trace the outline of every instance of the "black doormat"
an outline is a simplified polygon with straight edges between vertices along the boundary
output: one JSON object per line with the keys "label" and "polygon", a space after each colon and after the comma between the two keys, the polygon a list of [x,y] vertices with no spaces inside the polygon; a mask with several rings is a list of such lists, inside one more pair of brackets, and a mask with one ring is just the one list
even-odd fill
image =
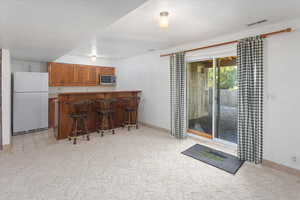
{"label": "black doormat", "polygon": [[232,155],[204,146],[199,144],[195,144],[195,145],[184,151],[181,153],[183,154],[206,163],[223,170],[232,174],[234,174],[237,172],[244,162],[240,160],[236,157]]}

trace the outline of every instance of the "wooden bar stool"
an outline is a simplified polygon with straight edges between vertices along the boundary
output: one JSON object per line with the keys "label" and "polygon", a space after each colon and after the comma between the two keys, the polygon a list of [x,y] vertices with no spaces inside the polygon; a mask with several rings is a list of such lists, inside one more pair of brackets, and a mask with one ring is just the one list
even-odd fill
{"label": "wooden bar stool", "polygon": [[70,103],[71,107],[70,117],[71,117],[73,121],[72,124],[72,128],[70,134],[68,135],[68,139],[71,141],[73,138],[73,144],[76,144],[77,142],[77,138],[78,136],[86,134],[87,135],[87,139],[88,141],[90,140],[89,133],[87,126],[87,121],[88,113],[90,109],[91,102],[86,100],[84,101],[79,101]]}
{"label": "wooden bar stool", "polygon": [[124,111],[124,120],[123,127],[125,127],[127,126],[129,132],[131,127],[136,127],[134,128],[138,129],[138,108],[140,101],[140,97],[128,97],[130,98],[125,98],[122,100],[126,102],[126,105]]}
{"label": "wooden bar stool", "polygon": [[103,137],[104,133],[104,131],[112,131],[112,134],[115,134],[115,126],[114,122],[115,118],[116,104],[117,100],[115,99],[97,99],[95,100],[97,116],[96,124],[97,132],[100,133],[101,131],[101,137]]}

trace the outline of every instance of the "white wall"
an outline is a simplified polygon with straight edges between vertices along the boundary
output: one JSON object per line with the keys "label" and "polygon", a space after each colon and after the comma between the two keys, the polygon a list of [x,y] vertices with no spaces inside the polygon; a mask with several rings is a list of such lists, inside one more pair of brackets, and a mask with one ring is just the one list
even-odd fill
{"label": "white wall", "polygon": [[2,136],[3,142],[2,140],[3,145],[6,145],[11,143],[11,77],[10,54],[8,50],[2,49],[2,78],[1,76],[2,82]]}
{"label": "white wall", "polygon": [[93,65],[101,66],[105,66],[114,67],[116,63],[114,59],[97,58],[96,62],[92,62],[89,57],[79,56],[65,55],[55,60],[54,62],[68,63],[73,64]]}
{"label": "white wall", "polygon": [[[14,72],[46,72],[48,71],[46,62],[30,61],[20,60],[16,59],[12,59],[11,64],[11,71]],[[54,61],[55,62],[67,63],[74,64],[93,65],[102,66],[107,66],[114,67],[116,63],[115,60],[111,59],[105,59],[97,58],[97,62],[91,62],[91,61],[88,57],[76,56],[72,56],[66,55]]]}
{"label": "white wall", "polygon": [[142,100],[140,108],[141,112],[139,116],[141,121],[158,126],[164,128],[169,129],[170,116],[169,95],[169,76],[168,59],[160,59],[158,54],[149,54],[140,56],[121,61],[118,65],[118,89],[123,90],[133,90],[138,89],[142,90]]}
{"label": "white wall", "polygon": [[[265,115],[265,154],[266,158],[292,167],[300,169],[300,131],[299,122],[300,108],[299,104],[300,100],[299,83],[300,66],[297,59],[300,54],[300,23],[294,28],[298,28],[293,33],[271,37],[267,40],[265,57],[266,55],[266,91],[268,95],[267,97]],[[296,156],[298,161],[295,164],[290,157]]]}
{"label": "white wall", "polygon": [[47,72],[47,64],[48,63],[44,62],[28,61],[12,59],[11,64],[11,69],[12,73],[15,72]]}
{"label": "white wall", "polygon": [[[169,57],[160,58],[158,54],[167,53],[208,45],[220,42],[224,42],[262,33],[269,32],[291,27],[295,30],[291,33],[286,33],[272,36],[266,39],[265,48],[265,90],[266,98],[265,109],[264,158],[281,164],[295,168],[300,169],[300,135],[299,125],[300,106],[298,106],[300,99],[300,93],[298,87],[298,83],[300,71],[300,67],[297,60],[300,50],[300,19],[277,24],[275,24],[217,38],[207,41],[194,42],[166,50],[142,55],[119,61],[118,66],[118,71],[119,89],[142,89],[144,101],[142,105],[140,117],[142,122],[169,129],[170,125],[169,85]],[[206,58],[212,56],[223,56],[236,54],[236,45],[229,45],[186,54],[189,61],[201,58]],[[292,162],[292,156],[297,156],[297,162]]]}

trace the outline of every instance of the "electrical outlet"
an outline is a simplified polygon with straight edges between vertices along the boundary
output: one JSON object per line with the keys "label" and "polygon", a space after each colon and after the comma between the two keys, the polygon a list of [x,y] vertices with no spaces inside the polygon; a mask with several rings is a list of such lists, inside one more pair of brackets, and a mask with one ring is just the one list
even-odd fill
{"label": "electrical outlet", "polygon": [[293,162],[297,162],[297,157],[295,156],[293,156],[292,159]]}

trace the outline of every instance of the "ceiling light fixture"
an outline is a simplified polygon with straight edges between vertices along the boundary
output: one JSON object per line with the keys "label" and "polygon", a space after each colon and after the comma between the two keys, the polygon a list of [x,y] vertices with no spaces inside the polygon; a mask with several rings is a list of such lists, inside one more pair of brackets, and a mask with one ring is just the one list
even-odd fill
{"label": "ceiling light fixture", "polygon": [[94,56],[90,56],[92,57],[90,58],[92,62],[96,62],[97,58],[97,56],[96,55],[92,55]]}
{"label": "ceiling light fixture", "polygon": [[160,12],[160,16],[159,25],[161,28],[167,28],[169,25],[169,13],[166,11],[162,11],[164,12]]}

